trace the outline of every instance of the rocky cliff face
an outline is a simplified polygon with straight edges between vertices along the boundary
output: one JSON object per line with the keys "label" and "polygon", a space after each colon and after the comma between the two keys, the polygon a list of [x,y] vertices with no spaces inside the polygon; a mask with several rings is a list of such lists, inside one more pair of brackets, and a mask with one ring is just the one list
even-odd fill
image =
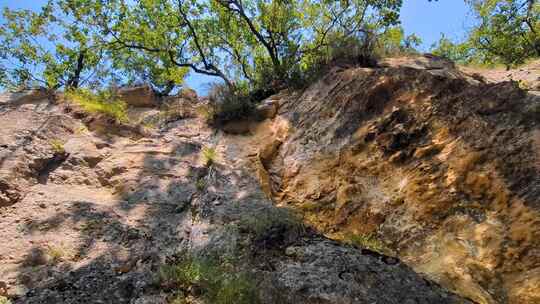
{"label": "rocky cliff face", "polygon": [[[451,63],[428,57],[387,59],[377,68],[337,68],[303,92],[282,94],[269,98],[280,105],[278,116],[253,130],[252,141],[246,145],[252,147],[253,162],[263,189],[280,206],[292,207],[302,212],[306,220],[320,231],[335,239],[365,240],[381,251],[393,254],[415,269],[450,289],[479,303],[540,303],[540,93],[538,89],[540,70],[535,66],[516,72],[491,73],[487,76],[457,69]],[[526,76],[529,91],[520,88],[522,82],[504,80],[505,76],[512,77]]]}
{"label": "rocky cliff face", "polygon": [[[175,100],[183,115],[168,115],[152,129],[143,129],[115,123],[102,117],[86,116],[70,106],[34,92],[24,95],[3,95],[0,99],[0,228],[0,299],[10,298],[14,303],[182,303],[205,303],[208,287],[196,282],[189,286],[170,284],[176,276],[162,277],[160,269],[185,256],[210,257],[216,258],[231,279],[244,272],[251,280],[237,288],[253,287],[261,303],[469,303],[415,272],[398,259],[328,239],[312,229],[306,228],[288,211],[273,206],[253,173],[249,168],[250,158],[244,157],[245,145],[252,137],[226,135],[208,128],[194,113],[193,105],[185,100]],[[132,122],[154,116],[165,117],[160,109],[142,107],[130,111]],[[342,144],[327,149],[344,149],[353,129],[345,128],[337,139]],[[275,145],[268,150],[265,162],[284,152],[285,145]],[[215,156],[211,165],[204,158],[210,148]],[[235,295],[236,289],[228,288],[222,296]],[[350,223],[357,221],[359,213],[351,212]],[[298,111],[295,124],[299,127],[302,112]],[[290,180],[301,177],[299,170]],[[276,122],[267,120],[260,127]],[[402,232],[389,229],[395,236]],[[267,171],[258,170],[259,177]]]}

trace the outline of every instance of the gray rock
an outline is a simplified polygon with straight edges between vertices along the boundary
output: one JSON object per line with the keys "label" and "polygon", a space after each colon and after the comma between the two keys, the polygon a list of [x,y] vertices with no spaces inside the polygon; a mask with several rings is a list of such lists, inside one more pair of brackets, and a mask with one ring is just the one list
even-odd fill
{"label": "gray rock", "polygon": [[266,294],[263,298],[263,303],[295,303],[299,304],[318,303],[368,304],[377,303],[471,303],[447,291],[412,271],[409,267],[388,257],[366,250],[360,250],[321,238],[312,238],[303,240],[297,244],[287,248],[289,258],[277,261],[276,270],[272,275],[271,285],[267,290],[274,288],[281,292],[277,294]]}

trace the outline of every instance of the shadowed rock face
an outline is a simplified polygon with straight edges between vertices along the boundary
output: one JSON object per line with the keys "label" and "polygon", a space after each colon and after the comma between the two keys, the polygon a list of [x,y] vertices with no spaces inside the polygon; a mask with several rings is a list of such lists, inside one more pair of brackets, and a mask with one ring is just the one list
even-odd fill
{"label": "shadowed rock face", "polygon": [[384,245],[386,252],[392,252],[417,271],[427,274],[440,284],[480,303],[540,303],[540,204],[540,91],[522,91],[515,82],[501,80],[486,82],[477,75],[473,78],[437,58],[418,57],[414,58],[395,58],[384,61],[379,68],[362,68],[336,69],[303,92],[279,96],[280,114],[257,132],[251,144],[258,153],[255,162],[260,182],[277,204],[290,206],[302,212],[308,221],[328,236],[339,239],[357,235],[375,238]]}
{"label": "shadowed rock face", "polygon": [[[0,205],[0,234],[4,243],[0,247],[0,289],[16,303],[168,303],[178,291],[162,285],[158,279],[159,267],[185,255],[213,256],[226,261],[240,259],[236,264],[226,263],[232,272],[246,272],[252,277],[260,303],[469,303],[418,274],[395,258],[332,241],[289,220],[285,211],[272,205],[247,165],[250,161],[240,153],[246,137],[215,133],[198,118],[169,119],[143,134],[132,132],[132,126],[117,125],[101,128],[101,133],[90,131],[84,123],[93,121],[87,117],[84,122],[65,113],[65,106],[52,104],[45,100],[28,104],[13,104],[8,101],[0,107],[0,117],[7,127],[0,129],[0,198],[10,202]],[[217,156],[210,168],[202,166],[201,150],[213,146]],[[203,297],[191,290],[191,303],[203,303]],[[277,145],[265,153],[268,161],[278,149]],[[107,129],[123,129],[127,132],[107,133]],[[153,109],[147,115],[157,115]]]}

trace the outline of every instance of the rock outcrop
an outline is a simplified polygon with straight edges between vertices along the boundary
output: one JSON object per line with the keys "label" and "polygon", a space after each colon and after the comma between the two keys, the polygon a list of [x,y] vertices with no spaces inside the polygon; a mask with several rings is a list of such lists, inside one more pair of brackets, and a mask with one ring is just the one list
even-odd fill
{"label": "rock outcrop", "polygon": [[[231,273],[246,273],[251,277],[261,303],[469,303],[469,301],[450,292],[418,274],[397,259],[365,249],[333,241],[302,225],[290,212],[272,205],[247,166],[249,159],[240,157],[244,138],[216,133],[199,118],[190,116],[168,116],[146,133],[130,136],[130,132],[99,133],[87,128],[92,119],[81,119],[62,104],[54,104],[46,100],[28,105],[11,104],[8,99],[0,108],[0,116],[5,127],[0,130],[1,145],[0,198],[0,233],[4,242],[0,249],[0,290],[15,303],[169,303],[182,294],[189,303],[202,303],[201,285],[182,291],[160,283],[160,268],[185,255],[217,257]],[[202,151],[216,151],[211,166],[205,166]],[[268,161],[277,148],[259,156]],[[136,110],[133,115],[144,118],[146,114]],[[114,128],[130,128],[117,124]]]}
{"label": "rock outcrop", "polygon": [[[362,238],[379,241],[386,252],[391,252],[419,272],[424,273],[442,285],[479,303],[540,303],[540,91],[525,91],[518,82],[501,79],[494,81],[460,71],[451,63],[429,56],[413,58],[394,58],[383,61],[378,68],[336,68],[303,92],[284,94],[279,98],[279,114],[274,120],[266,122],[244,146],[253,148],[245,154],[255,155],[254,166],[262,186],[278,205],[292,207],[302,212],[307,220],[320,231],[335,239]],[[531,82],[535,75],[523,72]],[[537,84],[529,82],[530,88],[536,88]]]}
{"label": "rock outcrop", "polygon": [[129,105],[133,107],[155,107],[159,105],[158,99],[151,87],[148,85],[141,85],[134,87],[128,87],[120,88],[118,92],[119,98],[126,102]]}

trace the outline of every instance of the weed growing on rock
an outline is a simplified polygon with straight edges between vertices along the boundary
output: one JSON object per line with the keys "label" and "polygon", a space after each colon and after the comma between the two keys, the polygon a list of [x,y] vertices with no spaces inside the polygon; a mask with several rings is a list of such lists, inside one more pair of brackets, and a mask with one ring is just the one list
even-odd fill
{"label": "weed growing on rock", "polygon": [[143,121],[145,122],[141,122],[140,124],[143,128],[148,129],[156,129],[157,125],[158,124],[154,121]]}
{"label": "weed growing on rock", "polygon": [[56,154],[64,154],[65,152],[64,143],[63,141],[56,139],[54,139],[49,142],[49,143],[51,147]]}
{"label": "weed growing on rock", "polygon": [[233,90],[225,85],[217,84],[210,89],[209,96],[210,101],[208,105],[209,106],[207,114],[207,122],[211,125],[218,127],[222,126],[228,122],[244,120],[254,118],[256,113],[256,109],[251,97],[248,93],[243,90]]}
{"label": "weed growing on rock", "polygon": [[370,234],[350,234],[346,236],[346,242],[364,248],[383,254],[388,254],[389,250],[381,241],[374,236]]}
{"label": "weed growing on rock", "polygon": [[168,303],[173,304],[185,304],[189,303],[184,294],[178,294],[180,295],[175,295],[173,298],[168,301]]}
{"label": "weed growing on rock", "polygon": [[127,107],[126,103],[120,100],[110,92],[106,91],[101,91],[97,93],[94,93],[86,89],[69,90],[66,94],[67,99],[71,102],[81,107],[86,112],[93,114],[104,114],[114,119],[118,122],[125,123],[129,121],[127,114]]}
{"label": "weed growing on rock", "polygon": [[206,123],[210,124],[214,115],[214,108],[209,105],[205,104],[199,106],[195,109],[196,115],[202,118],[203,118]]}
{"label": "weed growing on rock", "polygon": [[212,165],[216,163],[217,159],[217,152],[215,148],[211,147],[204,147],[201,151],[201,155],[203,164],[207,167],[211,167]]}
{"label": "weed growing on rock", "polygon": [[196,188],[198,191],[202,191],[204,190],[206,186],[206,182],[204,178],[199,178],[196,182]]}
{"label": "weed growing on rock", "polygon": [[51,264],[56,264],[62,261],[66,258],[67,254],[64,248],[55,246],[48,246],[46,250],[46,254],[49,256]]}
{"label": "weed growing on rock", "polygon": [[[220,304],[249,304],[258,303],[257,295],[254,283],[245,273],[238,271],[229,271],[216,260],[208,258],[187,257],[183,260],[173,265],[166,265],[161,267],[159,271],[159,277],[161,285],[171,288],[180,290],[183,295],[190,295],[204,299],[205,303]],[[178,301],[182,301],[182,296],[177,296]]]}

